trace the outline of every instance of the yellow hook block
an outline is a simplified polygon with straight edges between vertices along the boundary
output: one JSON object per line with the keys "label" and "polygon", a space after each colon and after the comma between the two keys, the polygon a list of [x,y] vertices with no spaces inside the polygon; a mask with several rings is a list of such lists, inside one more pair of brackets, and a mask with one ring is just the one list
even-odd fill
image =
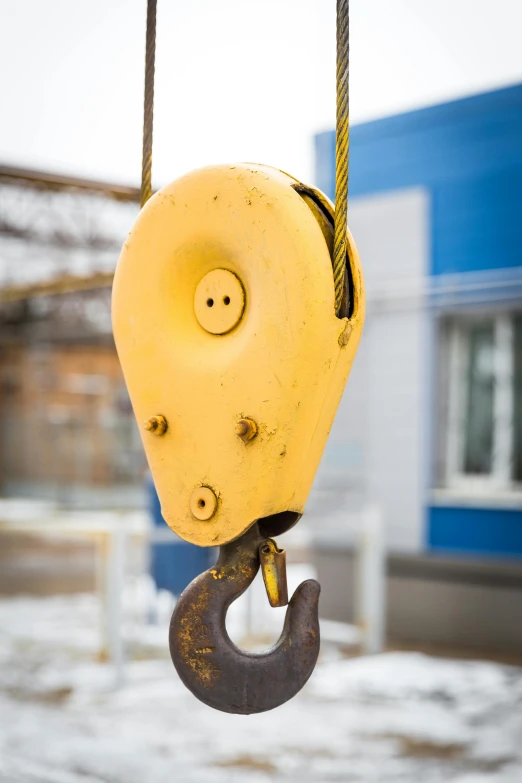
{"label": "yellow hook block", "polygon": [[332,265],[324,230],[333,216],[333,207],[324,196],[310,187],[303,198],[298,182],[283,172],[264,166],[245,164],[209,167],[186,175],[159,191],[143,208],[122,250],[113,286],[113,327],[116,345],[136,417],[141,424],[161,415],[169,425],[160,438],[140,425],[141,436],[167,524],[185,540],[205,547],[233,541],[259,519],[262,534],[277,535],[293,525],[301,515],[356,352],[364,320],[364,295],[361,269],[355,245],[348,234],[353,306],[350,319],[335,317]]}

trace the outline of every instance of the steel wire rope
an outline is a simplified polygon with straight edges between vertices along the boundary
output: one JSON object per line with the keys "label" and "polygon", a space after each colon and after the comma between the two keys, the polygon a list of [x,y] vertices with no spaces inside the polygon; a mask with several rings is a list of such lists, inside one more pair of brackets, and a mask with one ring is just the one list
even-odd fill
{"label": "steel wire rope", "polygon": [[[345,293],[345,274],[347,261],[347,217],[349,166],[349,0],[337,0],[336,41],[336,165],[333,265],[335,292],[335,311],[340,311]],[[143,138],[141,193],[140,204],[142,208],[152,194],[152,158],[154,91],[156,32],[157,0],[147,0],[146,52],[144,103]],[[346,301],[348,312],[350,302]],[[345,294],[348,300],[349,291]]]}
{"label": "steel wire rope", "polygon": [[154,86],[155,66],[156,30],[157,0],[147,0],[146,44],[145,65],[143,132],[142,171],[140,206],[143,207],[152,194],[152,155],[153,133]]}
{"label": "steel wire rope", "polygon": [[[335,291],[335,311],[339,312],[343,303],[347,260],[347,225],[349,162],[349,0],[337,0],[336,37],[336,113],[335,202],[333,260],[333,268]],[[346,294],[346,311],[350,312],[349,285]]]}

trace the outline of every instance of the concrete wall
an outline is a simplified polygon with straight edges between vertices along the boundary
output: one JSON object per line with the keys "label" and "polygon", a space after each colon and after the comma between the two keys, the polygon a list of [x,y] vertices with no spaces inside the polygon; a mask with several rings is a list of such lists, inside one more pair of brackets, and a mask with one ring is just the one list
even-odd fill
{"label": "concrete wall", "polygon": [[[391,645],[433,645],[453,650],[520,655],[522,651],[522,624],[520,620],[520,608],[522,604],[522,564],[508,561],[483,561],[413,555],[389,554],[387,565],[387,617],[388,641]],[[324,618],[347,622],[354,622],[355,573],[356,569],[354,551],[348,547],[319,545],[313,553],[321,587],[320,613]]]}
{"label": "concrete wall", "polygon": [[420,292],[428,268],[429,200],[423,189],[412,190],[357,199],[350,204],[350,225],[363,260],[367,295],[367,318],[358,354],[335,421],[306,512],[314,533],[335,534],[346,540],[351,538],[343,514],[372,502],[386,511],[387,542],[391,549],[413,551],[421,550],[424,536],[423,510],[426,482],[425,428],[428,375],[426,366],[427,348],[427,315],[417,296],[413,305],[403,294],[404,290]]}

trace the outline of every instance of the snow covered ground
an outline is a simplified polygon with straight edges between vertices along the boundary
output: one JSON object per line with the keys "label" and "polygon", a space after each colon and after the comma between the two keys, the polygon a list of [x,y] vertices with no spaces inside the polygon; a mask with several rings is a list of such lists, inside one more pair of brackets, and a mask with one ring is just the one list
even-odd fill
{"label": "snow covered ground", "polygon": [[99,635],[97,598],[89,595],[51,598],[18,598],[0,601],[0,782],[7,783],[262,783],[266,781],[313,783],[522,783],[522,669],[485,662],[441,660],[414,653],[390,653],[370,658],[347,658],[335,645],[324,644],[320,663],[307,686],[293,701],[270,713],[249,717],[224,715],[199,704],[178,680],[168,655],[166,609],[157,628],[134,622],[126,628],[130,658],[125,667],[126,685],[115,690],[113,666],[98,661]]}

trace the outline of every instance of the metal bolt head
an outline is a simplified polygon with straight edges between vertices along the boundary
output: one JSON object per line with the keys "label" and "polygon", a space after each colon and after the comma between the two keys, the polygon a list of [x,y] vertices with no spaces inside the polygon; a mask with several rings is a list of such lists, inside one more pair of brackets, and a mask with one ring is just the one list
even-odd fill
{"label": "metal bolt head", "polygon": [[168,425],[166,418],[162,414],[158,415],[152,416],[144,423],[144,429],[149,432],[156,435],[163,435],[167,431]]}
{"label": "metal bolt head", "polygon": [[243,418],[238,421],[235,428],[235,433],[246,443],[253,439],[257,434],[258,430],[256,422],[251,419]]}

